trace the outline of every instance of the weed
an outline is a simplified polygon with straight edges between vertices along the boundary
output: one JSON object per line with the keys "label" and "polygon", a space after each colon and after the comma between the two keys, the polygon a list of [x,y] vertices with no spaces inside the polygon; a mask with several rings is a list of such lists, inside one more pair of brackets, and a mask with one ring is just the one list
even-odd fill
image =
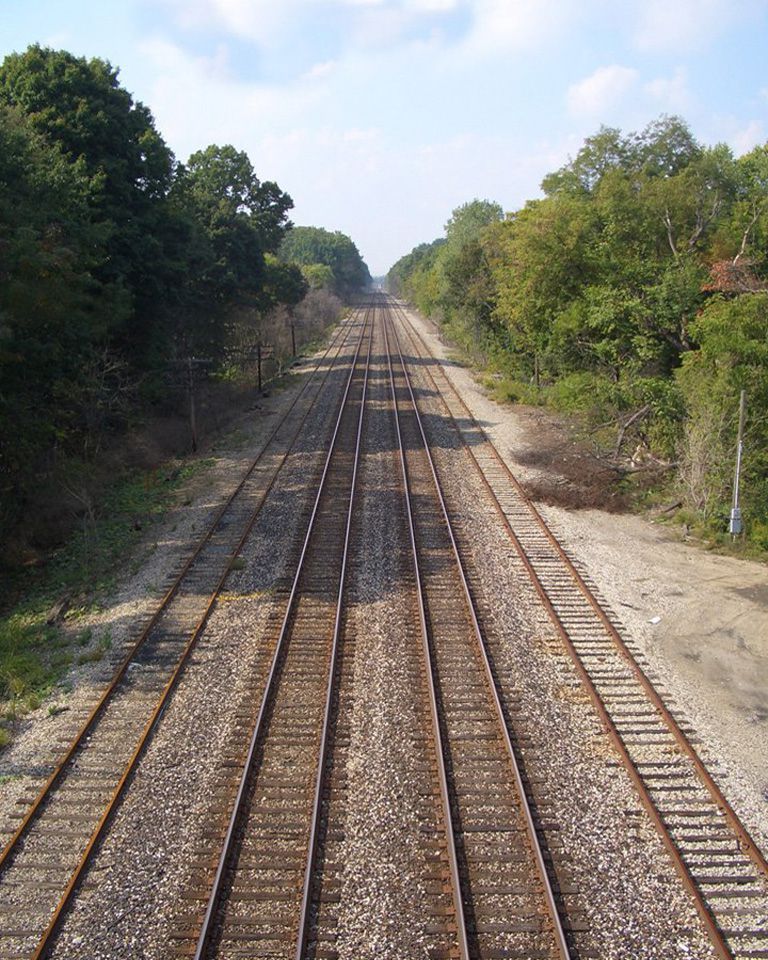
{"label": "weed", "polygon": [[108,627],[97,642],[95,646],[80,655],[77,659],[78,666],[93,662],[98,662],[102,660],[105,654],[111,647],[113,641],[111,631]]}
{"label": "weed", "polygon": [[31,711],[37,710],[42,705],[42,697],[37,693],[33,692],[27,695],[25,703],[26,710]]}

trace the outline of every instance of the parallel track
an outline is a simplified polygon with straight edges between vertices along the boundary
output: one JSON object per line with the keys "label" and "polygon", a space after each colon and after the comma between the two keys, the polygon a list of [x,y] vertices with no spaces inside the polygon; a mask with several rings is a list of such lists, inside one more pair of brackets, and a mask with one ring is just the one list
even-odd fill
{"label": "parallel track", "polygon": [[400,324],[413,343],[418,372],[449,418],[475,468],[612,741],[666,847],[694,903],[717,954],[729,960],[762,960],[768,956],[768,864],[702,761],[691,742],[642,668],[642,654],[621,637],[613,616],[605,610],[517,481],[437,360],[402,311],[395,305]]}
{"label": "parallel track", "polygon": [[[430,956],[436,960],[492,960],[503,957],[562,960],[591,955],[574,899],[562,885],[555,842],[542,820],[547,801],[526,779],[529,731],[516,728],[510,677],[498,675],[475,588],[461,512],[452,515],[451,481],[433,460],[427,410],[440,409],[474,468],[693,901],[717,955],[725,960],[768,960],[768,865],[644,669],[642,654],[622,638],[615,620],[556,539],[404,312],[389,300],[376,298],[368,304],[340,399],[329,450],[316,479],[314,504],[305,508],[306,531],[289,584],[270,601],[280,626],[264,642],[269,663],[254,681],[253,705],[239,708],[238,724],[247,731],[233,761],[225,759],[216,815],[206,836],[217,852],[201,850],[185,928],[174,933],[172,953],[196,958],[256,956],[334,960],[343,864],[334,862],[334,845],[343,835],[346,742],[349,738],[351,671],[357,642],[348,615],[349,563],[362,563],[366,550],[355,511],[374,341],[381,351],[387,384],[379,383],[396,443],[402,508],[388,532],[408,562],[420,715],[425,721],[421,830],[429,846],[427,885],[432,896]],[[235,560],[345,346],[352,324],[340,332],[196,548],[0,856],[0,960],[46,956],[93,856],[183,671]],[[330,354],[334,356],[323,375],[314,379]]]}
{"label": "parallel track", "polygon": [[[351,550],[360,552],[365,544],[352,541],[353,516],[372,334],[364,371],[350,377],[350,404],[341,412],[290,594],[217,861],[206,892],[207,904],[194,951],[182,941],[176,952],[196,958],[250,955],[303,958],[337,956],[334,906],[339,898],[338,865],[327,875],[328,840],[344,816],[337,813],[344,781],[339,754],[339,701],[344,698],[338,664],[354,641],[345,628],[345,574]],[[432,957],[478,958],[500,956],[571,958],[542,852],[451,529],[402,357],[397,372],[392,365],[385,326],[383,338],[402,476],[403,522],[393,523],[393,536],[408,538],[412,557],[414,608],[421,626],[422,682],[434,762],[435,787],[429,791],[442,809],[433,833],[438,860],[432,868],[436,919],[445,917],[446,903],[452,907],[454,935],[444,923],[434,923]]]}
{"label": "parallel track", "polygon": [[527,797],[514,744],[514,735],[505,717],[450,518],[406,366],[396,335],[393,340],[396,369],[392,365],[388,335],[387,356],[399,445],[430,710],[439,777],[439,790],[448,849],[449,873],[456,919],[458,955],[464,960],[496,956],[570,958],[572,954],[561,920],[533,810]]}
{"label": "parallel track", "polygon": [[177,683],[227,577],[277,477],[346,344],[352,325],[343,325],[237,485],[182,568],[64,754],[29,807],[0,855],[0,895],[5,909],[0,913],[0,957],[41,957],[46,954],[105,829]]}
{"label": "parallel track", "polygon": [[177,951],[200,957],[237,955],[251,945],[263,954],[304,957],[307,946],[321,804],[327,767],[327,743],[332,728],[343,626],[346,570],[368,378],[372,335],[368,319],[352,365],[264,687],[216,863],[212,866],[204,893],[205,910],[192,950],[182,940]]}

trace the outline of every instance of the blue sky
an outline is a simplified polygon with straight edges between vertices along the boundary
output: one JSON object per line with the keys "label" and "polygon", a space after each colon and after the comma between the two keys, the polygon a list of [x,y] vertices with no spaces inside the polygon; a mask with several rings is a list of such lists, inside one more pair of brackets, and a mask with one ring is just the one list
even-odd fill
{"label": "blue sky", "polygon": [[702,143],[727,142],[737,155],[768,139],[768,0],[133,0],[111,3],[100,0],[0,0],[0,54],[18,51],[35,42],[105,59],[120,67],[122,83],[153,111],[159,130],[180,160],[209,143],[230,143],[248,152],[261,179],[274,179],[295,199],[294,222],[342,230],[354,239],[374,273],[381,273],[415,244],[440,236],[454,206],[477,197],[496,200],[510,211],[536,195],[542,176],[561,165],[603,123],[635,131],[663,113],[683,115]]}

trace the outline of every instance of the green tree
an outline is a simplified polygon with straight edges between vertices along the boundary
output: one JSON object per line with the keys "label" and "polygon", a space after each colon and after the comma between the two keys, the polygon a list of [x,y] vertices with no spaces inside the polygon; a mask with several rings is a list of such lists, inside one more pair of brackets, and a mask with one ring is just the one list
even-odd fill
{"label": "green tree", "polygon": [[682,477],[693,505],[709,518],[716,519],[722,530],[728,511],[735,451],[739,392],[743,389],[747,391],[748,407],[745,441],[743,506],[749,533],[764,546],[768,548],[768,293],[755,293],[731,298],[717,297],[710,302],[691,326],[700,349],[687,352],[677,376],[682,389],[688,413],[681,457]]}
{"label": "green tree", "polygon": [[119,287],[124,293],[121,310],[115,312],[112,323],[121,330],[126,345],[142,344],[151,338],[151,327],[175,274],[166,260],[164,247],[165,199],[173,178],[174,158],[155,128],[151,112],[118,84],[118,72],[106,61],[96,58],[89,60],[36,45],[23,53],[9,55],[0,67],[0,102],[17,107],[26,114],[32,127],[60,149],[88,178],[92,215],[106,234],[104,257],[94,270],[99,281]]}
{"label": "green tree", "polygon": [[334,276],[332,268],[325,264],[302,264],[300,269],[308,284],[311,289],[321,289],[332,290],[334,285]]}
{"label": "green tree", "polygon": [[369,270],[352,240],[340,231],[331,232],[322,228],[299,226],[292,229],[283,240],[278,254],[283,261],[295,263],[300,266],[323,264],[333,271],[335,292],[342,296],[347,296],[363,289],[371,283]]}
{"label": "green tree", "polygon": [[[48,452],[56,446],[66,448],[74,434],[88,427],[86,397],[93,384],[86,384],[84,370],[104,356],[111,314],[116,307],[115,291],[94,281],[92,273],[101,256],[103,229],[90,220],[90,180],[82,162],[71,163],[60,148],[37,133],[21,111],[0,104],[0,528],[9,522]],[[105,406],[106,397],[90,397]]]}

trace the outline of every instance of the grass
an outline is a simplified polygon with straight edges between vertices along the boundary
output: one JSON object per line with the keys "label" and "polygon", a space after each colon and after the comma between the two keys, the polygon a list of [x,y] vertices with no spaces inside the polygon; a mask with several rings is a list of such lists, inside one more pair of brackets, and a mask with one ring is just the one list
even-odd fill
{"label": "grass", "polygon": [[47,622],[52,607],[65,597],[70,603],[63,618],[71,625],[85,615],[99,609],[100,601],[112,588],[120,570],[133,569],[131,556],[146,535],[147,528],[160,521],[177,496],[177,489],[191,477],[216,461],[209,458],[191,462],[171,471],[166,468],[126,476],[116,481],[99,506],[95,518],[81,528],[43,567],[10,574],[10,587],[16,600],[11,603],[7,592],[5,609],[0,618],[0,748],[10,741],[14,727],[22,716],[38,707],[57,685],[63,690],[62,678],[72,663],[85,664],[101,660],[113,642],[108,631],[95,638],[93,628],[87,627],[74,634]]}
{"label": "grass", "polygon": [[[52,606],[66,597],[70,604],[63,617],[71,628],[79,618],[98,610],[103,599],[114,586],[119,572],[137,573],[146,557],[136,548],[147,540],[147,529],[161,520],[172,503],[191,504],[190,497],[180,498],[177,490],[194,475],[216,463],[210,456],[178,465],[169,463],[153,471],[133,472],[118,478],[96,506],[93,517],[83,522],[79,530],[42,567],[0,571],[0,748],[11,740],[13,728],[24,714],[39,707],[43,699],[55,689],[68,694],[73,686],[64,675],[73,662],[81,665],[102,660],[113,641],[107,633],[95,639],[91,627],[75,633],[47,623]],[[281,391],[291,379],[289,370],[268,382],[270,391]],[[300,356],[308,356],[325,338],[319,334],[316,340],[301,346]],[[52,717],[66,708],[53,705],[48,711]],[[242,569],[246,562],[238,557],[233,569]],[[154,590],[160,597],[164,591],[159,585]],[[243,433],[242,444],[249,438]]]}

